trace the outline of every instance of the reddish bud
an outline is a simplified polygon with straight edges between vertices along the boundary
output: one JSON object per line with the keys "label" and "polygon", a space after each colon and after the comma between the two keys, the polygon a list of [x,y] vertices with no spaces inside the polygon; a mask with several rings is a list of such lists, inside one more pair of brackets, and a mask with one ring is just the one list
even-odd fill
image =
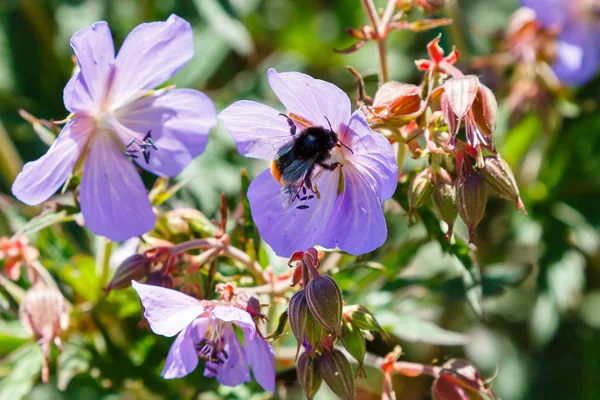
{"label": "reddish bud", "polygon": [[15,280],[19,279],[21,271],[21,267],[28,265],[39,256],[38,250],[34,247],[30,246],[27,237],[23,236],[18,237],[13,239],[13,238],[4,237],[0,238],[0,260],[4,260],[4,267],[7,274],[10,279]]}
{"label": "reddish bud", "polygon": [[300,290],[293,295],[289,302],[288,309],[290,327],[299,345],[301,345],[304,341],[305,336],[308,307],[305,295],[304,290]]}
{"label": "reddish bud", "polygon": [[341,398],[350,400],[355,398],[354,376],[353,376],[351,367],[347,359],[341,351],[334,349],[334,350],[324,352],[318,360],[319,370],[324,380],[332,391]]}
{"label": "reddish bud", "polygon": [[479,90],[480,85],[479,80],[475,75],[469,75],[458,78],[450,78],[444,82],[444,86],[445,96],[447,97],[448,103],[456,117],[456,118],[460,120],[464,118],[471,107]]}
{"label": "reddish bud", "polygon": [[311,357],[309,352],[305,352],[298,358],[297,369],[298,379],[308,400],[312,400],[321,386],[323,379],[319,372],[318,366],[316,360]]}
{"label": "reddish bud", "polygon": [[108,286],[104,289],[107,294],[112,290],[124,289],[130,286],[132,280],[138,281],[144,278],[149,274],[151,262],[148,258],[141,254],[134,254],[123,261],[114,274]]}
{"label": "reddish bud", "polygon": [[417,86],[393,81],[386,83],[380,87],[375,96],[373,104],[373,111],[379,116],[386,118],[394,118],[412,116],[421,110],[423,103],[421,96],[421,89]]}
{"label": "reddish bud", "polygon": [[484,157],[484,166],[481,172],[487,183],[499,194],[507,199],[515,201],[518,210],[522,210],[525,214],[527,213],[523,204],[520,198],[519,190],[512,172],[508,164],[502,158],[494,156]]}
{"label": "reddish bud", "polygon": [[478,128],[485,134],[490,137],[492,136],[495,130],[498,110],[497,102],[494,95],[490,89],[484,85],[480,83],[478,91],[472,106],[473,115]]}
{"label": "reddish bud", "polygon": [[469,170],[463,176],[457,180],[456,199],[458,212],[468,228],[469,232],[469,242],[473,241],[475,229],[483,218],[487,201],[487,190],[485,181],[481,175],[474,170]]}
{"label": "reddish bud", "polygon": [[452,359],[444,364],[432,387],[432,392],[434,400],[470,400],[475,399],[488,400],[497,399],[497,397],[489,387],[488,387],[479,373],[472,364],[465,360],[457,359]]}
{"label": "reddish bud", "polygon": [[56,288],[43,286],[38,284],[26,292],[19,309],[19,317],[25,329],[29,331],[40,345],[43,355],[42,378],[43,382],[48,382],[49,378],[49,369],[50,347],[52,341],[61,348],[61,343],[60,336],[63,330],[68,326],[69,316],[65,299],[62,295]]}
{"label": "reddish bud", "polygon": [[342,312],[342,298],[340,289],[334,279],[327,275],[318,275],[309,281],[306,287],[306,298],[309,310],[318,322],[330,332],[337,333],[341,322]]}

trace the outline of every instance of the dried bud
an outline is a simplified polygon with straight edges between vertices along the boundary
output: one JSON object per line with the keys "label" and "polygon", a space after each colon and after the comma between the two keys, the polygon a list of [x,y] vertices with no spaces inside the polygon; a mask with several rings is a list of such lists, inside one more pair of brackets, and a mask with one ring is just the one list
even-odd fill
{"label": "dried bud", "polygon": [[471,108],[480,87],[479,79],[473,75],[469,75],[458,78],[450,78],[444,82],[444,92],[451,110],[457,119],[462,120]]}
{"label": "dried bud", "polygon": [[421,96],[421,89],[417,86],[409,84],[392,81],[384,84],[376,93],[373,104],[374,112],[382,117],[393,118],[412,116],[421,110],[423,103]]}
{"label": "dried bud", "polygon": [[350,306],[345,306],[343,311],[345,318],[349,319],[353,326],[361,330],[369,331],[373,332],[377,332],[386,340],[388,339],[388,335],[385,331],[379,324],[374,316],[366,307],[359,305],[354,305]]}
{"label": "dried bud", "polygon": [[355,394],[354,379],[351,367],[348,361],[341,351],[334,349],[334,350],[324,352],[318,360],[319,370],[323,378],[331,390],[338,396],[343,399],[355,399]]}
{"label": "dried bud", "polygon": [[484,157],[484,167],[481,171],[484,178],[491,188],[495,190],[499,194],[507,199],[515,201],[518,209],[526,213],[525,208],[520,198],[519,190],[512,172],[509,166],[502,158],[494,156]]}
{"label": "dried bud", "polygon": [[478,127],[482,132],[491,137],[495,129],[498,110],[497,102],[494,95],[490,89],[484,85],[480,83],[478,91],[472,106],[472,110],[474,118]]}
{"label": "dried bud", "polygon": [[289,323],[292,331],[299,345],[304,342],[306,326],[308,307],[305,295],[304,290],[300,290],[291,297],[288,307],[289,319]]}
{"label": "dried bud", "polygon": [[452,359],[444,364],[432,387],[432,392],[434,400],[448,400],[485,399],[497,399],[497,397],[489,387],[488,387],[479,373],[469,361],[458,359]]}
{"label": "dried bud", "polygon": [[465,172],[463,177],[457,180],[456,200],[458,212],[468,228],[469,232],[469,242],[473,242],[474,232],[484,215],[487,199],[487,190],[485,181],[479,173],[473,170]]}
{"label": "dried bud", "polygon": [[365,339],[363,335],[360,331],[360,329],[348,322],[343,322],[342,327],[341,340],[343,345],[350,355],[354,358],[359,362],[359,369],[362,369],[362,366],[366,352],[366,343]]}
{"label": "dried bud", "polygon": [[63,296],[56,288],[48,287],[39,284],[27,291],[20,306],[19,313],[19,317],[23,325],[34,337],[40,346],[43,354],[42,380],[48,383],[49,375],[50,346],[53,341],[60,349],[61,345],[60,336],[63,330],[68,326],[69,316],[67,309],[67,305]]}
{"label": "dried bud", "polygon": [[104,289],[107,294],[112,290],[124,289],[131,286],[131,281],[134,280],[138,281],[144,278],[149,274],[151,262],[147,257],[141,254],[134,254],[123,261],[116,271],[107,287]]}
{"label": "dried bud", "polygon": [[436,182],[433,191],[433,202],[442,220],[448,224],[448,231],[446,235],[447,241],[452,235],[453,227],[457,216],[456,191],[451,179],[448,179],[449,175],[445,170],[443,170],[448,176],[438,174],[436,177]]}
{"label": "dried bud", "polygon": [[297,369],[298,379],[308,400],[312,400],[321,386],[323,379],[319,372],[318,366],[316,360],[311,357],[309,352],[305,352],[298,358]]}
{"label": "dried bud", "polygon": [[342,314],[342,298],[340,289],[334,279],[327,275],[318,275],[309,281],[306,288],[306,298],[309,310],[318,322],[330,332],[337,333],[341,322]]}
{"label": "dried bud", "polygon": [[427,168],[415,175],[409,187],[409,219],[416,210],[426,204],[432,193],[433,189],[431,169]]}

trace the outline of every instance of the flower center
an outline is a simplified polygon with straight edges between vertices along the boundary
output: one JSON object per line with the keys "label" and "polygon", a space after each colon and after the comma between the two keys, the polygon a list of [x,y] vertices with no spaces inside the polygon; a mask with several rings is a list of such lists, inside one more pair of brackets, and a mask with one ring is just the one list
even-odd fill
{"label": "flower center", "polygon": [[218,371],[212,366],[209,364],[218,365],[223,364],[228,360],[229,355],[225,350],[225,340],[221,333],[222,328],[221,324],[213,324],[209,329],[202,340],[194,346],[199,358],[204,359],[206,363],[205,367],[216,375]]}

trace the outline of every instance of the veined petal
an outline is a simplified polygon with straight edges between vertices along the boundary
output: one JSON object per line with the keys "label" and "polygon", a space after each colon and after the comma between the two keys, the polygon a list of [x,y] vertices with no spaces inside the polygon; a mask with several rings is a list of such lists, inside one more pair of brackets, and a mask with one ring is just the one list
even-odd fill
{"label": "veined petal", "polygon": [[294,72],[277,73],[274,69],[269,69],[268,74],[268,80],[272,89],[288,111],[317,126],[328,127],[330,122],[334,131],[338,131],[342,123],[347,122],[351,114],[351,104],[347,94],[331,83],[313,78],[305,74]]}
{"label": "veined petal", "polygon": [[115,59],[113,41],[109,27],[105,21],[95,23],[89,27],[78,31],[73,35],[70,42],[78,61],[80,71],[71,78],[64,89],[64,100],[66,108],[71,112],[81,115],[94,115],[100,108],[106,94],[107,86],[107,78],[110,72],[111,64]]}
{"label": "veined petal", "polygon": [[[296,251],[306,249],[321,243],[320,239],[323,231],[329,229],[328,220],[332,212],[337,194],[340,168],[337,168],[333,171],[323,171],[312,185],[317,187],[320,194],[320,199],[312,193],[301,194],[302,197],[315,196],[301,202],[297,200],[288,208],[283,208],[280,197],[281,187],[268,170],[263,171],[250,185],[248,194],[253,218],[262,236],[278,255],[287,257]],[[298,209],[300,205],[309,207]]]}
{"label": "veined petal", "polygon": [[171,379],[180,378],[189,374],[196,368],[199,362],[190,333],[192,327],[190,326],[180,332],[170,348],[164,368],[161,374],[162,377],[166,379]]}
{"label": "veined petal", "polygon": [[565,27],[558,39],[557,48],[557,57],[552,67],[559,80],[566,84],[581,85],[592,79],[595,75],[598,69],[600,62],[600,41],[593,31],[592,27],[580,24],[575,21]]}
{"label": "veined petal", "polygon": [[228,107],[219,114],[219,118],[223,123],[226,129],[232,136],[236,143],[238,151],[245,156],[250,157],[269,160],[273,158],[277,152],[284,144],[292,139],[290,128],[285,117],[281,115],[278,110],[262,104],[251,101],[238,101]]}
{"label": "veined petal", "polygon": [[78,117],[67,123],[46,154],[37,160],[26,164],[13,183],[12,192],[19,200],[29,205],[39,204],[46,200],[57,191],[70,175],[77,161],[84,151],[91,132],[93,128],[93,123],[90,119],[83,117]]}
{"label": "veined petal", "polygon": [[154,22],[141,24],[131,31],[125,40],[116,58],[117,73],[111,91],[111,104],[114,110],[131,101],[140,97],[148,91],[155,88],[169,79],[190,60],[194,53],[193,40],[193,34],[190,24],[181,18],[173,14],[166,21]]}
{"label": "veined petal", "polygon": [[342,141],[347,146],[352,149],[352,153],[345,149],[345,156],[352,165],[352,167],[366,178],[372,185],[380,199],[381,203],[388,199],[392,196],[396,189],[398,181],[398,168],[396,158],[392,146],[386,138],[370,129],[362,112],[357,110],[352,116],[348,125],[343,131]]}
{"label": "veined petal", "polygon": [[178,174],[197,156],[203,152],[207,144],[209,131],[217,123],[215,106],[206,94],[190,89],[172,89],[161,95],[144,97],[133,102],[117,112],[117,119],[126,129],[136,132],[141,139],[150,130],[152,139],[159,150],[150,149],[151,155],[147,164],[142,157],[136,160],[141,167],[159,176],[171,177]]}
{"label": "veined petal", "polygon": [[520,0],[521,6],[530,8],[536,12],[536,18],[544,27],[548,28],[548,27],[564,25],[568,21],[570,14],[569,5],[567,1],[563,0]]}
{"label": "veined petal", "polygon": [[344,190],[335,202],[335,207],[327,224],[328,229],[324,231],[320,244],[325,247],[332,248],[336,247],[348,253],[355,255],[365,254],[378,248],[385,242],[387,235],[387,228],[380,200],[368,178],[352,167],[343,169],[344,177]]}
{"label": "veined petal", "polygon": [[224,340],[224,345],[223,349],[227,356],[223,363],[216,364],[207,359],[204,372],[204,376],[211,377],[216,376],[218,382],[227,386],[234,387],[246,382],[250,382],[250,374],[246,354],[231,325],[225,325],[221,333]]}
{"label": "veined petal", "polygon": [[144,185],[133,163],[124,155],[124,151],[109,131],[98,131],[92,136],[88,155],[85,162],[80,189],[81,208],[86,224],[95,234],[105,236],[114,241],[122,241],[145,233],[153,229],[156,219]]}
{"label": "veined petal", "polygon": [[148,321],[152,330],[158,334],[170,337],[175,335],[193,322],[198,316],[204,312],[204,308],[199,301],[180,292],[170,289],[151,285],[147,285],[132,281],[132,286],[137,293],[144,307],[145,311],[144,315]]}
{"label": "veined petal", "polygon": [[255,324],[252,318],[249,313],[239,308],[232,306],[216,306],[211,312],[213,316],[224,322],[233,322],[241,328],[246,332],[253,338],[255,334]]}
{"label": "veined petal", "polygon": [[266,390],[274,392],[276,378],[274,360],[274,351],[270,344],[263,338],[257,335],[253,340],[244,330],[244,339],[246,354],[252,368],[253,375],[258,383]]}

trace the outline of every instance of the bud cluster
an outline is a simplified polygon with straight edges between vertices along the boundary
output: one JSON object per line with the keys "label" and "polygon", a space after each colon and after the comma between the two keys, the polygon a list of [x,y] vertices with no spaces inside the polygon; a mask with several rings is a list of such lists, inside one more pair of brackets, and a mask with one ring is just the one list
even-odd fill
{"label": "bud cluster", "polygon": [[340,343],[359,364],[358,373],[364,372],[362,365],[366,352],[366,337],[372,338],[371,332],[378,332],[387,340],[387,335],[370,312],[363,305],[344,306],[340,289],[334,279],[327,275],[322,274],[319,270],[320,264],[318,252],[312,248],[306,251],[297,252],[292,255],[289,265],[296,268],[293,275],[292,285],[298,284],[303,287],[291,297],[288,307],[288,317],[291,330],[298,343],[298,352],[304,346],[304,352],[299,356],[297,367],[299,380],[308,399],[312,399],[324,380],[333,392],[343,399],[353,399],[355,395],[354,381],[355,377],[349,362],[343,352],[335,348],[336,343]]}

